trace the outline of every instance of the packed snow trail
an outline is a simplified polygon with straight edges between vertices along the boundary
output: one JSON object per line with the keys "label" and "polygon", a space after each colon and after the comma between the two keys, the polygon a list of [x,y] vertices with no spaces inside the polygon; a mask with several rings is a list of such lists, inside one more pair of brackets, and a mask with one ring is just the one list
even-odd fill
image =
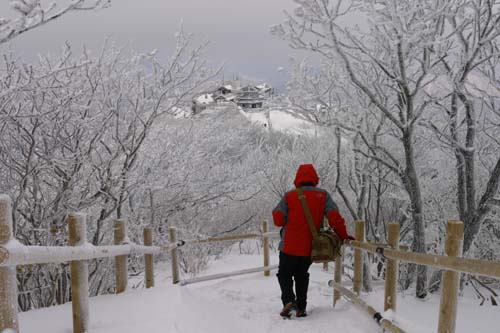
{"label": "packed snow trail", "polygon": [[[123,294],[98,296],[90,299],[91,333],[167,333],[174,332],[187,333],[284,332],[290,333],[309,332],[378,333],[380,329],[370,317],[343,299],[333,309],[332,304],[332,289],[327,286],[327,281],[333,277],[333,269],[326,273],[318,263],[311,267],[309,294],[308,317],[284,320],[278,315],[281,308],[279,287],[274,272],[268,277],[264,277],[263,272],[183,286],[172,285],[170,274],[161,271],[162,266],[167,267],[169,263],[158,263],[157,287],[150,289],[132,289]],[[407,296],[398,294],[398,323],[410,333],[427,333],[436,331],[439,301],[439,295],[435,295],[424,301],[416,300],[410,290]],[[20,314],[21,333],[72,333],[71,308],[69,304]],[[489,332],[500,323],[496,307],[479,307],[476,300],[462,299],[458,311],[457,333]],[[262,265],[261,255],[246,255],[232,254],[225,258],[212,262],[203,275],[232,271]],[[383,308],[383,284],[374,281],[375,292],[363,296],[369,303],[379,310]],[[277,263],[277,256],[272,256],[271,264]]]}
{"label": "packed snow trail", "polygon": [[[156,282],[157,287],[147,290],[141,289],[131,290],[119,295],[107,295],[90,298],[91,333],[129,333],[146,332],[151,333],[180,332],[184,333],[197,332],[320,332],[333,331],[351,333],[377,332],[378,327],[373,321],[351,305],[344,301],[334,310],[332,306],[332,290],[326,286],[333,273],[322,272],[321,265],[314,265],[311,270],[311,279],[309,293],[308,317],[284,320],[278,315],[281,308],[279,288],[273,271],[270,277],[264,277],[262,272],[258,273],[189,285],[183,287],[171,284],[170,277],[161,277]],[[44,327],[43,332],[58,333],[71,333],[71,303],[62,306],[38,310],[20,314],[21,333],[40,333],[40,327]],[[262,256],[249,256],[241,255],[215,262],[208,273],[228,271],[259,266]]]}

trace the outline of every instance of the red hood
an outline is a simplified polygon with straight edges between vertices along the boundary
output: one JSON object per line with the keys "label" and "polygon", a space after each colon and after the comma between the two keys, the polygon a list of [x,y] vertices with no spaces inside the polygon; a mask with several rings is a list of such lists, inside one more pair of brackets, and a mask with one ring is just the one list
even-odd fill
{"label": "red hood", "polygon": [[311,164],[304,164],[299,166],[294,182],[295,186],[298,187],[302,185],[307,183],[312,184],[315,186],[319,183],[319,178],[313,165]]}

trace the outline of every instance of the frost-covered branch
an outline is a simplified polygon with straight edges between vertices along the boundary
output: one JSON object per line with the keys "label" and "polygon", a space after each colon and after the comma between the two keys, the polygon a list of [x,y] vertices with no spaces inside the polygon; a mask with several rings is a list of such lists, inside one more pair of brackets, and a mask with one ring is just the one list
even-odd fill
{"label": "frost-covered branch", "polygon": [[[179,47],[169,61],[162,61],[154,54],[128,55],[124,50],[106,46],[96,58],[85,52],[75,56],[69,47],[57,58],[42,57],[38,64],[28,64],[6,54],[1,70],[0,92],[0,188],[13,198],[15,237],[24,244],[57,246],[65,244],[65,217],[68,210],[88,212],[93,219],[89,232],[92,243],[97,246],[109,240],[111,230],[108,224],[112,218],[128,215],[131,194],[149,184],[136,173],[149,148],[145,146],[154,124],[161,120],[173,119],[176,112],[189,110],[193,93],[199,85],[210,79],[218,71],[208,68],[202,58],[203,48],[191,48],[189,39],[179,33]],[[95,261],[92,272],[92,293],[98,292],[107,282],[93,281],[103,274],[100,261]],[[23,280],[26,287],[32,283],[34,277],[46,276],[49,280],[57,278],[49,268],[42,268],[33,277]],[[30,308],[33,304],[22,302],[23,309]],[[48,291],[44,291],[40,301],[49,296]],[[65,302],[63,294],[57,302]]]}
{"label": "frost-covered branch", "polygon": [[16,18],[0,18],[0,44],[5,43],[20,35],[53,21],[70,12],[75,11],[84,11],[101,9],[110,6],[112,0],[72,0],[67,4],[60,6],[55,2],[50,3],[48,6],[44,6],[41,0],[9,0],[10,5],[15,14]]}

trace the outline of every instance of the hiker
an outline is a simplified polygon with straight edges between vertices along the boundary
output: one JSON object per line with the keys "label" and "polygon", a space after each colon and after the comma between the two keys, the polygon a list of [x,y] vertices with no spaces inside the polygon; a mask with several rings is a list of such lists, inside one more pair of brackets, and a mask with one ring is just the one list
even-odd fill
{"label": "hiker", "polygon": [[[283,308],[280,314],[283,317],[290,317],[292,310],[296,310],[296,317],[306,317],[306,311],[309,276],[308,270],[312,262],[311,257],[312,235],[302,206],[296,190],[287,192],[273,211],[273,219],[276,226],[281,227],[281,241],[279,245],[279,267],[277,276],[281,291],[281,297]],[[295,186],[303,191],[308,206],[311,213],[316,230],[319,230],[325,215],[330,225],[343,242],[346,239],[355,239],[347,233],[344,219],[339,212],[338,208],[327,191],[317,187],[319,178],[312,164],[304,164],[299,166],[294,182]],[[292,276],[295,281],[295,295],[294,293]]]}

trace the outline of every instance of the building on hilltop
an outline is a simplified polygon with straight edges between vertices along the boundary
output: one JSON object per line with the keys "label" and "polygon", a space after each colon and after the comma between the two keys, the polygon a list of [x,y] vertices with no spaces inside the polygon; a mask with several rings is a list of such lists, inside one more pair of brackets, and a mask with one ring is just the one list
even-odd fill
{"label": "building on hilltop", "polygon": [[244,109],[255,108],[262,108],[265,99],[263,95],[261,94],[261,90],[255,86],[246,86],[235,92],[236,96],[237,96],[236,100],[236,104]]}
{"label": "building on hilltop", "polygon": [[266,98],[270,98],[274,96],[274,88],[270,86],[265,83],[255,86],[260,90],[260,94]]}
{"label": "building on hilltop", "polygon": [[239,82],[234,82],[220,86],[209,92],[205,92],[196,96],[193,100],[193,112],[198,113],[213,105],[226,105],[230,103],[234,103],[244,109],[251,109],[262,108],[265,101],[272,97],[274,94],[274,88],[266,84],[256,85],[248,85],[241,87]]}
{"label": "building on hilltop", "polygon": [[214,94],[225,95],[230,94],[233,90],[232,86],[230,85],[226,85],[224,86],[218,87],[214,92]]}

